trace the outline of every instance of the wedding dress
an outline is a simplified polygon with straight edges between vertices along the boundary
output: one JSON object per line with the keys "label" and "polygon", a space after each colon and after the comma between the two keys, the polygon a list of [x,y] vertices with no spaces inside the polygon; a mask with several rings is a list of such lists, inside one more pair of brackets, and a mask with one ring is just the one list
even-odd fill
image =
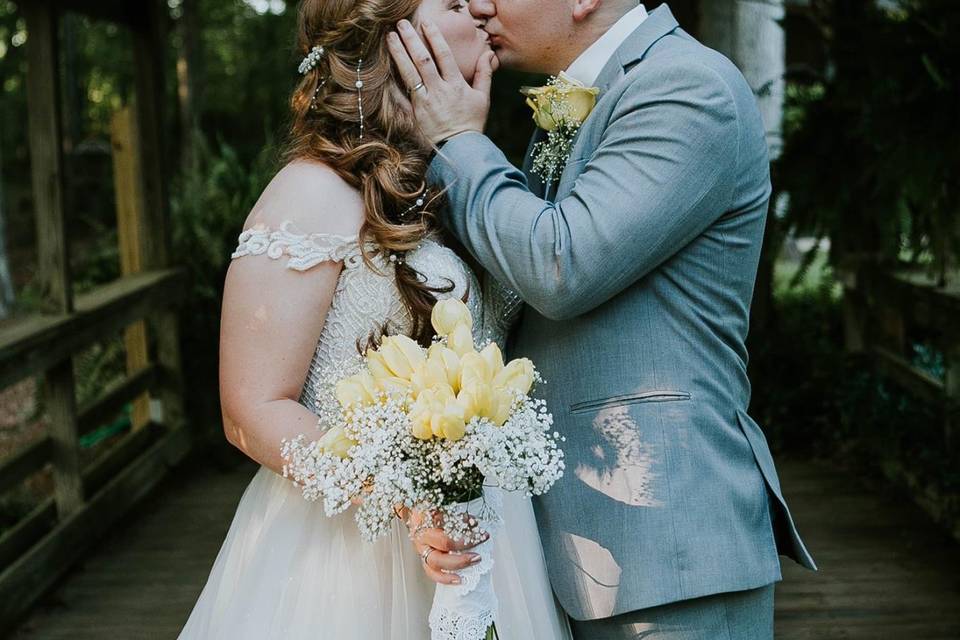
{"label": "wedding dress", "polygon": [[[205,586],[180,636],[179,640],[424,640],[430,638],[428,619],[435,586],[425,575],[404,525],[398,519],[389,534],[374,543],[362,542],[350,511],[331,518],[324,514],[322,502],[308,502],[294,483],[261,466],[244,493]],[[331,383],[357,371],[357,345],[376,332],[406,333],[413,323],[396,287],[392,262],[375,256],[372,268],[363,261],[357,238],[299,233],[287,222],[278,229],[255,228],[242,232],[233,259],[284,260],[288,268],[304,271],[326,261],[343,262],[342,270],[299,402],[319,415],[336,403]],[[552,596],[530,500],[520,494],[504,493],[502,513],[504,525],[494,538],[493,586],[498,597],[497,628],[501,640],[564,640],[570,637],[567,620]],[[453,290],[440,296],[465,297],[475,319],[475,340],[494,339],[501,345],[520,301],[492,280],[481,289],[475,276],[454,252],[429,238],[405,258],[434,288],[453,284]]]}

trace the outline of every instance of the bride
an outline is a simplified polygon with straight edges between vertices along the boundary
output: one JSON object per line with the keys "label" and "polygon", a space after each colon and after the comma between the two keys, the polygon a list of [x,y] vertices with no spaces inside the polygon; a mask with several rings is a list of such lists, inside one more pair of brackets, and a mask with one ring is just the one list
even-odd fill
{"label": "bride", "polygon": [[[329,519],[321,503],[304,501],[298,486],[283,476],[282,442],[303,434],[314,440],[323,434],[317,418],[334,403],[332,382],[356,370],[358,349],[385,335],[403,333],[427,345],[432,338],[430,316],[435,301],[452,295],[465,300],[475,316],[475,338],[503,341],[518,301],[491,280],[481,285],[466,264],[441,242],[432,220],[441,196],[423,184],[430,148],[417,134],[406,95],[392,66],[384,37],[400,19],[438,24],[467,79],[493,60],[486,37],[460,0],[304,0],[299,11],[299,44],[306,56],[299,68],[303,78],[292,98],[292,124],[286,164],[266,188],[244,225],[225,283],[220,344],[220,384],[225,433],[230,442],[262,466],[244,493],[206,584],[179,638],[183,640],[250,639],[422,640],[429,637],[428,618],[435,582],[456,583],[457,573],[474,559],[473,554],[432,554],[422,561],[403,522],[395,521],[391,534],[372,544],[361,541],[350,512]],[[520,495],[506,494],[502,514],[506,524],[494,540],[494,582],[500,603],[496,624],[502,639],[556,640],[569,637],[565,615],[554,605],[530,501]]]}

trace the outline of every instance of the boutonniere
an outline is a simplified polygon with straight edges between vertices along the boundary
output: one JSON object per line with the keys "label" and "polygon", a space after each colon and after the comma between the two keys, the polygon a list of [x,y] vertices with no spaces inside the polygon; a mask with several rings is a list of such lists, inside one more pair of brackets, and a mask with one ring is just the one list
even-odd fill
{"label": "boutonniere", "polygon": [[533,111],[533,117],[538,127],[547,131],[547,138],[534,146],[532,158],[532,171],[543,179],[544,183],[548,186],[558,178],[569,157],[576,134],[595,106],[599,89],[595,87],[587,87],[575,79],[562,72],[557,77],[551,77],[546,85],[541,87],[523,87],[520,92],[527,97],[527,103]]}

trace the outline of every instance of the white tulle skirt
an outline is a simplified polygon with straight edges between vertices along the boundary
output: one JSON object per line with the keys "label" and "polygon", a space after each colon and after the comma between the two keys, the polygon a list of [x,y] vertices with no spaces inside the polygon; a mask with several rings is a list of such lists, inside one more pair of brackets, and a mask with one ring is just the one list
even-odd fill
{"label": "white tulle skirt", "polygon": [[[306,502],[295,485],[262,466],[244,492],[231,525],[204,588],[178,640],[427,640],[430,636],[428,618],[435,586],[426,577],[403,525],[398,520],[389,535],[371,544],[361,540],[350,512],[329,519],[320,503]],[[504,527],[494,541],[494,586],[500,605],[496,622],[501,640],[565,640],[571,637],[565,615],[556,605],[549,584],[530,500],[515,494],[505,494],[503,501]]]}

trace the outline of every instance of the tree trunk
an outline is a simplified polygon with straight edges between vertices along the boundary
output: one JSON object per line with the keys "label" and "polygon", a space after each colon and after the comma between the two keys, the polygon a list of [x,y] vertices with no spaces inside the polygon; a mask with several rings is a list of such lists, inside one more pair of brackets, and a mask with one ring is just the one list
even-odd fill
{"label": "tree trunk", "polygon": [[[783,0],[700,0],[699,35],[705,44],[727,55],[738,67],[754,91],[764,124],[772,163],[779,157],[782,147],[782,123],[785,88],[785,33],[782,25],[785,15]],[[775,215],[776,199],[771,199],[753,302],[753,328],[760,331],[770,328],[774,320],[773,297],[774,267],[782,239]]]}

